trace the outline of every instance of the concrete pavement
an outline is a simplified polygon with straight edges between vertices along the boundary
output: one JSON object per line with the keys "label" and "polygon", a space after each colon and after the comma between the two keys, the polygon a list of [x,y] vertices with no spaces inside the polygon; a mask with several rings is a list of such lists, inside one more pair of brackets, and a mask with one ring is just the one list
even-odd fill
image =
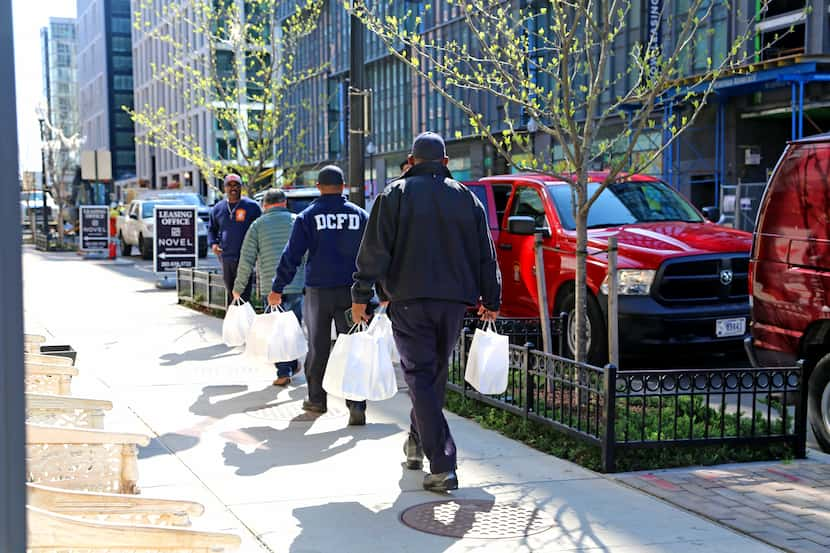
{"label": "concrete pavement", "polygon": [[301,381],[282,391],[271,386],[272,368],[253,366],[240,354],[221,345],[221,321],[177,306],[174,292],[157,290],[146,272],[101,261],[83,261],[73,254],[41,254],[28,249],[24,257],[24,287],[27,330],[46,332],[50,342],[71,343],[80,352],[74,393],[112,398],[117,408],[107,422],[108,427],[150,433],[155,439],[140,452],[139,482],[144,494],[198,500],[206,505],[206,515],[193,523],[196,528],[236,531],[243,537],[243,552],[316,552],[605,551],[622,552],[763,552],[775,549],[575,465],[544,454],[479,427],[475,422],[448,415],[459,449],[460,490],[452,498],[479,499],[525,512],[537,511],[544,530],[532,535],[502,539],[454,539],[413,530],[400,522],[401,512],[410,507],[447,498],[421,490],[422,472],[404,470],[402,448],[408,424],[408,399],[403,392],[387,402],[369,404],[367,427],[348,428],[345,406],[335,400],[329,413],[317,419],[304,414],[299,407],[306,391]]}

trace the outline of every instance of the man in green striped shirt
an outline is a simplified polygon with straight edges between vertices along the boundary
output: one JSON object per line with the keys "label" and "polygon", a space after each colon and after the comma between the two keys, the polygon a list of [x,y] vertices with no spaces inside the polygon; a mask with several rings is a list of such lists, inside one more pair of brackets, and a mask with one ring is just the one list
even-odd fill
{"label": "man in green striped shirt", "polygon": [[[263,214],[252,224],[246,234],[242,245],[237,273],[233,290],[233,298],[239,298],[244,290],[256,263],[257,269],[257,287],[261,298],[267,298],[271,290],[273,276],[283,251],[290,237],[295,216],[286,209],[286,197],[284,191],[274,188],[266,192],[263,199]],[[289,285],[285,287],[281,304],[284,309],[293,311],[301,323],[302,321],[303,292],[305,284],[305,272],[304,266],[297,270],[296,275]],[[294,361],[276,363],[277,371],[277,378],[273,383],[277,386],[286,386],[297,369],[298,362]]]}

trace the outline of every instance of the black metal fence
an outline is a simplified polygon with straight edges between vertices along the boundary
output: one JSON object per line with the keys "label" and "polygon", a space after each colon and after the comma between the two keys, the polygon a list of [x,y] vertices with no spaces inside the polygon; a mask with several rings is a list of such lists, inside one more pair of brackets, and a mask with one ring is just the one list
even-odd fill
{"label": "black metal fence", "polygon": [[177,277],[177,296],[180,301],[186,301],[206,307],[224,310],[228,304],[227,292],[221,274],[215,271],[188,269],[179,268],[176,273]]}
{"label": "black metal fence", "polygon": [[[525,335],[516,332],[516,320],[497,320],[498,332],[511,336],[507,390],[499,396],[482,395],[464,381],[467,354],[472,343],[475,321],[466,325],[454,352],[448,387],[467,397],[549,426],[601,449],[603,471],[615,472],[617,453],[625,450],[671,446],[756,445],[780,442],[789,444],[797,458],[806,454],[806,389],[802,367],[745,369],[619,370],[612,366],[600,368],[534,349],[532,339],[522,346],[516,342]],[[555,327],[560,345],[564,320],[559,318]]]}

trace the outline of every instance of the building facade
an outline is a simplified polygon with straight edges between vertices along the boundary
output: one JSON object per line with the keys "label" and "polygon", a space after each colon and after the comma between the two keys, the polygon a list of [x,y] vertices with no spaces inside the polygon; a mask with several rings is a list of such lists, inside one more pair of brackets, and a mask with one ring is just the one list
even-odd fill
{"label": "building facade", "polygon": [[[748,74],[723,77],[717,84],[699,118],[652,165],[650,171],[681,191],[697,206],[720,206],[726,221],[743,228],[752,228],[757,199],[787,140],[830,130],[830,1],[775,0],[762,12],[755,0],[707,0],[700,8],[707,16],[694,46],[680,61],[682,74],[688,76],[705,73],[709,60],[722,60],[732,44],[748,30],[755,39],[744,46],[751,54],[752,70]],[[377,190],[385,180],[396,175],[413,136],[428,129],[445,135],[453,173],[462,180],[512,171],[472,130],[465,116],[392,55],[377,38],[368,33],[364,47],[368,86],[372,91],[370,140],[374,147],[366,153],[368,190]],[[318,30],[309,39],[305,50],[309,66],[330,59],[330,70],[304,84],[297,92],[313,105],[303,121],[311,130],[304,145],[302,182],[313,183],[314,168],[330,161],[347,166],[349,22],[341,3],[329,0]],[[690,9],[690,0],[639,0],[628,3],[625,29],[620,33],[611,62],[611,72],[626,75],[619,83],[621,91],[632,85],[625,69],[635,45],[644,43],[656,29],[663,51],[671,50],[678,35],[678,26]],[[396,0],[388,8],[396,17],[414,9],[419,17],[420,33],[427,39],[473,44],[458,2],[436,1],[430,7]],[[488,123],[499,129],[499,106],[494,99],[459,90],[463,102],[478,106]],[[669,141],[658,128],[644,134],[635,146],[635,156],[650,157]],[[654,113],[656,121],[691,113],[680,93]],[[563,158],[561,145],[553,144],[547,135],[538,132],[534,142],[535,153],[556,160]],[[606,138],[625,131],[623,122],[603,129]]]}
{"label": "building facade", "polygon": [[[167,85],[154,74],[154,68],[174,67],[178,53],[168,42],[158,39],[160,32],[187,46],[190,55],[185,62],[192,66],[198,64],[197,60],[203,59],[207,46],[205,37],[197,32],[193,22],[187,18],[179,18],[174,21],[159,15],[164,6],[184,6],[189,0],[165,0],[148,3],[137,0],[132,0],[132,45],[134,100],[135,109],[153,113],[161,110],[174,115],[179,128],[195,137],[198,147],[208,155],[215,158],[219,156],[217,142],[224,134],[217,131],[215,121],[208,109],[186,101],[182,90]],[[159,189],[174,187],[193,187],[206,194],[207,184],[198,167],[193,163],[169,150],[145,144],[149,130],[138,123],[135,128],[135,156],[136,174],[140,186]],[[137,13],[140,18],[141,24],[136,24]]]}
{"label": "building facade", "polygon": [[43,86],[44,96],[47,102],[49,119],[54,126],[61,129],[67,137],[80,132],[78,104],[77,71],[77,27],[76,20],[67,18],[49,18],[49,25],[41,30],[43,70]]}
{"label": "building facade", "polygon": [[130,182],[134,180],[136,175],[135,158],[134,125],[124,107],[133,108],[133,71],[131,37],[131,11],[130,0],[77,0],[78,24],[78,78],[80,125],[86,140],[83,150],[107,150],[111,152],[111,173],[113,181]]}

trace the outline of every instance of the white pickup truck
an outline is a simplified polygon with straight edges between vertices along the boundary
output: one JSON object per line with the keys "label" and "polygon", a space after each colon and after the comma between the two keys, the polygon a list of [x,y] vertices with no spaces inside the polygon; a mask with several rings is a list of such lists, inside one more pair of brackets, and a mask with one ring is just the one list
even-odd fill
{"label": "white pickup truck", "polygon": [[[181,194],[171,194],[140,198],[130,202],[125,214],[117,218],[117,233],[121,248],[121,256],[131,256],[133,246],[137,246],[143,259],[151,259],[153,254],[153,209],[155,205],[195,205]],[[199,219],[197,225],[198,247],[198,256],[203,259],[207,254],[207,226],[204,221],[202,211],[207,212],[208,207],[196,204],[199,209]]]}

